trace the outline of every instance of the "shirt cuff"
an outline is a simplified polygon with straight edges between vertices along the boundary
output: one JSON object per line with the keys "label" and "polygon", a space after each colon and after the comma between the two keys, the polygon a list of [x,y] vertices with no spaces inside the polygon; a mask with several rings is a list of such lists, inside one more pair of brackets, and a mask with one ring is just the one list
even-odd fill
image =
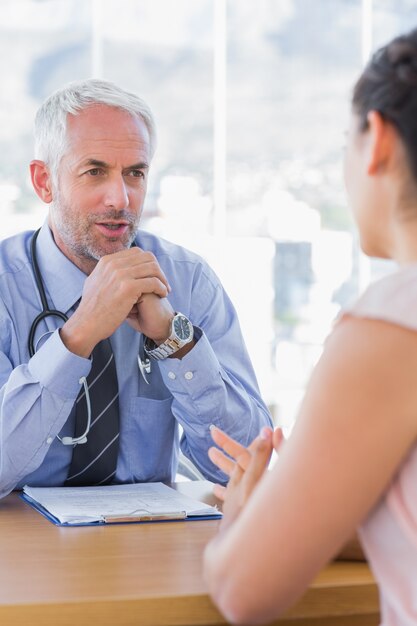
{"label": "shirt cuff", "polygon": [[71,399],[76,397],[80,388],[80,378],[88,375],[91,368],[91,360],[79,356],[69,351],[64,344],[60,336],[58,328],[39,349],[29,361],[28,366],[28,370],[32,377],[51,392],[65,398]]}
{"label": "shirt cuff", "polygon": [[190,351],[182,359],[170,358],[165,359],[158,362],[160,370],[164,383],[172,393],[177,392],[187,393],[192,397],[197,398],[210,387],[212,383],[218,382],[221,368],[220,364],[206,336],[202,330],[196,327],[196,331],[197,342]]}

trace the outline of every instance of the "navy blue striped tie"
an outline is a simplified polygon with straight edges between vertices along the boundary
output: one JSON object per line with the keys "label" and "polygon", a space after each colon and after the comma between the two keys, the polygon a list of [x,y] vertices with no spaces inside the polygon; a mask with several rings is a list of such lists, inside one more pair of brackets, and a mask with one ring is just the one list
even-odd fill
{"label": "navy blue striped tie", "polygon": [[[111,483],[116,472],[117,461],[119,446],[119,421],[118,384],[114,357],[109,339],[105,339],[97,344],[92,353],[92,368],[87,378],[92,414],[90,431],[87,436],[87,442],[83,444],[78,444],[74,446],[72,459],[65,485],[70,486],[81,486],[102,485]],[[79,437],[86,430],[87,420],[87,405],[83,387],[78,396],[73,409],[75,413],[75,437]]]}

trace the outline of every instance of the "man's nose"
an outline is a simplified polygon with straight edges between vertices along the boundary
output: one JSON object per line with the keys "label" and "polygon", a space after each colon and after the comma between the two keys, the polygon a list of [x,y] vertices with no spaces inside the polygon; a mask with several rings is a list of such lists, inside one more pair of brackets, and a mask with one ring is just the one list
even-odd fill
{"label": "man's nose", "polygon": [[106,187],[104,201],[106,207],[113,208],[117,210],[128,208],[129,200],[125,182],[122,175],[111,179]]}

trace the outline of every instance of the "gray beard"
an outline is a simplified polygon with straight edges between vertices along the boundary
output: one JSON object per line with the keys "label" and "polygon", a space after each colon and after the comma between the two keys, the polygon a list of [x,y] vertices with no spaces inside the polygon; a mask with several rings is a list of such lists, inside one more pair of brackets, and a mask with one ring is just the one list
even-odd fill
{"label": "gray beard", "polygon": [[[103,250],[97,247],[92,236],[91,238],[87,229],[82,240],[77,235],[77,224],[71,219],[62,219],[63,214],[71,216],[71,209],[62,205],[59,192],[52,203],[53,215],[56,227],[64,243],[78,258],[90,261],[98,262],[103,255],[107,254]],[[128,222],[131,230],[128,238],[124,245],[126,249],[132,245],[139,225],[140,218],[135,218],[128,212],[124,210],[118,211],[112,209],[102,213],[93,213],[89,214],[87,220],[88,224],[94,224],[97,220],[104,221],[107,219],[112,220],[122,219]]]}

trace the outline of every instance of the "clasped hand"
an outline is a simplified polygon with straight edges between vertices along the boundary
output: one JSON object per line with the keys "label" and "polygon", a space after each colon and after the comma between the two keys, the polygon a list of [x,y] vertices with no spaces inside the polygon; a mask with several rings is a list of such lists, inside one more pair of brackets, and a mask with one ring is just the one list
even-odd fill
{"label": "clasped hand", "polygon": [[151,253],[135,247],[102,257],[85,282],[82,297],[78,308],[61,330],[61,337],[70,350],[82,356],[88,356],[99,341],[108,337],[126,320],[137,330],[157,342],[163,341],[169,336],[170,326],[174,311],[167,298],[170,291],[170,285],[155,256]]}
{"label": "clasped hand", "polygon": [[278,428],[274,431],[267,427],[263,428],[259,436],[255,438],[247,448],[237,442],[216,426],[211,426],[211,433],[213,440],[218,447],[210,447],[209,452],[209,457],[216,466],[229,476],[229,481],[226,487],[216,484],[213,489],[214,493],[223,503],[223,516],[222,527],[227,526],[234,521],[242,509],[267,468],[274,448],[277,452],[283,441],[282,429]]}

